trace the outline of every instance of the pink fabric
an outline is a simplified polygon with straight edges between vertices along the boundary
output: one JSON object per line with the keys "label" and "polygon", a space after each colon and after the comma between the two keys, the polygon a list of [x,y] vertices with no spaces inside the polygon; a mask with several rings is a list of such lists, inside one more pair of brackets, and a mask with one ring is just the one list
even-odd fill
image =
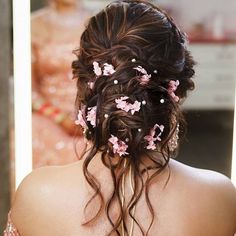
{"label": "pink fabric", "polygon": [[10,212],[8,215],[8,220],[6,228],[4,231],[4,236],[20,236],[20,235],[17,230],[12,221],[10,216]]}
{"label": "pink fabric", "polygon": [[[63,112],[71,114],[71,119],[74,120],[76,115],[73,114],[74,108],[74,102],[76,95],[76,80],[72,80],[71,67],[71,63],[74,58],[72,51],[76,47],[77,43],[71,42],[55,42],[47,41],[47,43],[38,44],[34,47],[36,52],[34,56],[37,69],[37,75],[40,79],[40,83],[38,83],[38,89],[46,100],[56,107],[60,108]],[[67,134],[60,126],[50,119],[37,113],[33,113],[33,140],[33,152],[34,168],[35,168],[47,165],[64,165],[78,160],[74,150],[75,138]],[[83,138],[79,138],[77,145],[78,147],[84,147],[84,143]],[[81,148],[77,151],[80,153]]]}

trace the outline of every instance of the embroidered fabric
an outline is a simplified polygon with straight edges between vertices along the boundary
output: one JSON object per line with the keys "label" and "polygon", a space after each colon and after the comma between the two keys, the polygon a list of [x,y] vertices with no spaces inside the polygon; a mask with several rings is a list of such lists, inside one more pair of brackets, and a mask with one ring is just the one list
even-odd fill
{"label": "embroidered fabric", "polygon": [[[4,231],[4,232],[3,236],[21,236],[18,232],[16,226],[15,228],[14,224],[11,219],[10,214],[9,212],[8,216],[8,220],[6,228]],[[132,223],[131,232],[133,232],[133,225]],[[233,235],[236,236],[236,233]],[[131,185],[132,187],[132,184]]]}
{"label": "embroidered fabric", "polygon": [[10,212],[8,215],[8,220],[6,228],[4,231],[4,236],[20,236],[20,235],[17,230],[12,221],[10,216]]}

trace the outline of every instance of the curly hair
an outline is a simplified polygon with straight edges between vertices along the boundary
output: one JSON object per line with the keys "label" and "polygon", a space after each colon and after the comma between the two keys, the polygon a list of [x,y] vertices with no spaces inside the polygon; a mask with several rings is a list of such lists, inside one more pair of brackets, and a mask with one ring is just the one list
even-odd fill
{"label": "curly hair", "polygon": [[[90,19],[81,37],[80,46],[75,52],[77,59],[72,64],[74,77],[78,79],[77,83],[78,91],[76,101],[76,106],[79,111],[83,106],[86,117],[90,108],[96,106],[96,128],[87,122],[86,136],[93,144],[92,148],[84,160],[83,173],[88,183],[94,190],[94,194],[88,202],[85,209],[95,197],[100,197],[100,209],[84,224],[89,224],[98,218],[105,206],[106,215],[112,226],[112,230],[109,235],[113,233],[120,235],[120,228],[122,224],[127,234],[126,215],[130,216],[138,226],[143,236],[148,234],[154,221],[155,215],[149,196],[149,187],[151,182],[168,164],[170,158],[176,156],[178,149],[172,150],[169,144],[177,128],[181,131],[179,133],[180,139],[184,134],[185,124],[180,105],[187,95],[188,90],[194,89],[194,84],[191,79],[194,74],[194,62],[186,46],[187,39],[185,34],[179,30],[172,18],[152,3],[142,0],[124,0],[111,3],[104,9]],[[102,163],[110,170],[113,182],[113,192],[109,199],[105,201],[97,178],[89,172],[88,168],[97,152],[101,152]],[[144,229],[134,216],[133,211],[144,191],[147,205],[152,217],[151,222],[148,229]],[[165,128],[155,150],[147,150],[147,143],[144,138],[155,124],[162,124]],[[122,180],[130,168],[132,169],[133,193],[126,207],[122,203],[121,188]],[[116,107],[115,100],[123,96],[128,96],[130,104],[136,101],[146,101],[139,111],[132,114]],[[128,145],[128,155],[120,156],[116,159],[109,139],[112,134],[117,137]],[[94,60],[101,65],[108,63],[114,66],[116,72],[108,76],[102,75],[96,78],[93,69]],[[148,84],[141,85],[138,79],[137,71],[133,68],[138,66],[143,67],[152,76]],[[180,102],[175,102],[168,93],[168,82],[178,80],[180,84],[174,93],[180,98]],[[119,204],[119,216],[115,221],[111,216],[111,205],[115,202]],[[147,166],[143,159],[148,159],[151,164]],[[89,86],[90,81],[94,83],[93,90]],[[148,174],[151,169],[153,174]],[[115,79],[119,83],[114,83]]]}

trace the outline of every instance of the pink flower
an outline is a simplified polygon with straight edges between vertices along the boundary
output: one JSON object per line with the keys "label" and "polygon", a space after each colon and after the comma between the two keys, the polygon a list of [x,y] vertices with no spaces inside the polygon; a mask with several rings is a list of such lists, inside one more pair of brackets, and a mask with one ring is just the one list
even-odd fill
{"label": "pink flower", "polygon": [[132,116],[134,113],[139,111],[141,106],[141,103],[137,101],[136,101],[132,104],[127,102],[126,100],[130,98],[126,96],[122,97],[121,97],[117,99],[115,99],[115,101],[117,104],[116,108],[123,110],[127,112],[131,111]]}
{"label": "pink flower", "polygon": [[140,66],[138,66],[134,68],[132,68],[142,73],[143,74],[147,74],[147,72],[144,68],[139,65]]}
{"label": "pink flower", "polygon": [[103,75],[108,76],[114,74],[112,73],[116,73],[115,72],[113,65],[106,63],[104,63]]}
{"label": "pink flower", "polygon": [[81,110],[80,109],[77,116],[77,120],[75,122],[76,125],[80,125],[84,128],[86,129],[87,127],[87,125],[83,117],[83,114]]}
{"label": "pink flower", "polygon": [[98,62],[94,61],[93,64],[93,70],[96,76],[101,76],[102,74],[102,69],[100,67]]}
{"label": "pink flower", "polygon": [[150,82],[151,75],[148,74],[146,70],[142,67],[140,66],[136,66],[138,67],[132,68],[143,74],[139,79],[141,85],[145,85],[148,84],[149,80]]}
{"label": "pink flower", "polygon": [[89,111],[88,112],[86,118],[89,123],[90,121],[90,123],[94,128],[96,125],[96,113],[97,107],[96,106],[88,108]]}
{"label": "pink flower", "polygon": [[112,143],[113,147],[113,153],[116,154],[116,153],[120,155],[120,156],[129,154],[126,151],[128,147],[128,145],[124,142],[118,139],[116,136],[112,135],[111,136],[109,139],[109,142]]}
{"label": "pink flower", "polygon": [[[156,141],[161,141],[161,140],[160,136],[162,135],[164,128],[164,126],[162,125],[155,124],[153,128],[150,131],[149,135],[147,135],[143,138],[147,141],[148,141],[148,146],[146,148],[150,150],[155,150],[156,148],[155,140]],[[156,129],[159,128],[160,132],[156,135]]]}
{"label": "pink flower", "polygon": [[139,111],[141,106],[141,103],[137,101],[135,101],[134,104],[130,104],[131,115],[132,114],[133,116],[134,113]]}
{"label": "pink flower", "polygon": [[175,102],[178,102],[179,100],[179,98],[176,94],[175,96],[175,91],[176,91],[180,83],[179,84],[179,80],[173,81],[175,80],[173,80],[169,81],[168,94],[169,92],[169,94]]}
{"label": "pink flower", "polygon": [[150,81],[151,75],[143,75],[138,79],[140,80],[140,84],[143,85],[149,84],[147,83]]}

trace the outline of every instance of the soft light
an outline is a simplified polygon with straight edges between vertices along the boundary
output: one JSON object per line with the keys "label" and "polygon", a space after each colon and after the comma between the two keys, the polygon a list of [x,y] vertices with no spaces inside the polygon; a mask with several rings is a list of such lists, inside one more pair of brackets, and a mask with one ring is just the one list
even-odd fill
{"label": "soft light", "polygon": [[30,0],[18,1],[20,0],[13,0],[13,46],[14,68],[14,111],[15,133],[15,183],[17,188],[22,179],[32,170],[32,124],[31,101],[31,52],[30,21]]}

